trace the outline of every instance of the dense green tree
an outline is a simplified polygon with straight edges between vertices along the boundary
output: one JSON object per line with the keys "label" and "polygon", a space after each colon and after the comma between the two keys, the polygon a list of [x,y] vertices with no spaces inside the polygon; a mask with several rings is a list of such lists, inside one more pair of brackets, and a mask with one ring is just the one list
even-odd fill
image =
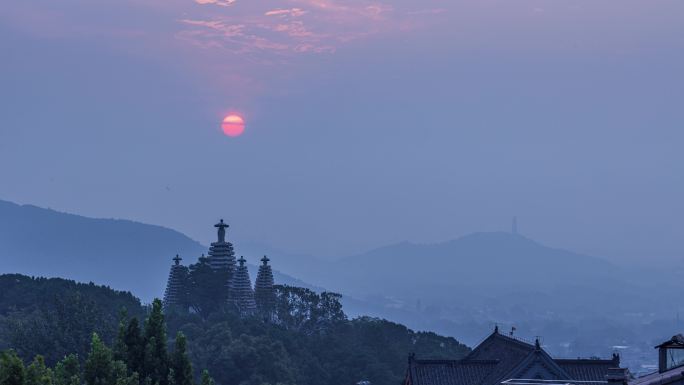
{"label": "dense green tree", "polygon": [[117,377],[116,381],[116,385],[140,385],[139,377],[138,373],[134,372],[131,375],[127,376],[123,376]]}
{"label": "dense green tree", "polygon": [[[219,308],[202,315],[184,312],[163,315],[161,301],[155,300],[142,328],[135,315],[128,322],[125,316],[119,316],[118,328],[114,318],[116,311],[97,301],[110,301],[112,297],[93,285],[85,285],[83,290],[71,293],[78,306],[61,303],[56,298],[44,303],[47,310],[32,307],[30,312],[0,313],[0,346],[13,346],[4,336],[11,335],[28,339],[21,346],[23,353],[5,352],[0,354],[0,385],[50,385],[48,377],[50,361],[37,359],[26,370],[20,357],[31,357],[47,351],[53,356],[71,346],[79,346],[84,335],[90,333],[90,349],[81,374],[77,355],[55,357],[52,384],[58,385],[192,385],[194,376],[203,385],[213,385],[212,378],[196,369],[207,368],[221,385],[343,385],[368,380],[375,385],[394,385],[400,382],[406,370],[406,357],[409,352],[415,352],[421,357],[457,359],[465,355],[469,349],[452,338],[446,338],[433,333],[415,332],[401,325],[384,320],[366,317],[348,320],[344,314],[339,295],[334,293],[318,293],[302,288],[280,286],[276,288],[276,316],[269,322],[260,317],[242,318],[237,314]],[[172,336],[176,335],[173,352],[167,352],[167,325]],[[96,316],[83,314],[83,319],[65,313],[69,311],[95,312]],[[107,339],[97,332],[99,328],[107,329]],[[8,301],[3,296],[0,300],[0,310]],[[24,309],[19,296],[16,309]],[[42,288],[43,281],[30,281]],[[112,350],[102,342],[111,342]],[[8,317],[14,320],[8,324],[4,322]],[[72,352],[85,351],[80,346]],[[32,292],[26,298],[36,298]],[[18,331],[6,331],[16,326]],[[100,294],[92,296],[91,289]],[[103,321],[106,325],[94,325]]]}
{"label": "dense green tree", "polygon": [[115,385],[116,381],[114,370],[114,362],[111,350],[104,344],[96,333],[92,334],[91,350],[85,362],[83,375],[86,385]]}
{"label": "dense green tree", "polygon": [[214,380],[209,374],[209,373],[206,369],[202,371],[201,376],[201,380],[200,385],[215,385],[215,381]]}
{"label": "dense green tree", "polygon": [[227,360],[220,366],[213,368],[215,375],[221,375],[221,381],[228,380],[231,384],[260,385],[266,383],[274,384],[278,382],[285,384],[292,384],[296,383],[291,361],[288,353],[281,342],[272,340],[266,336],[251,336],[243,334],[227,348]]}
{"label": "dense green tree", "polygon": [[139,385],[138,374],[134,372],[130,375],[128,374],[129,370],[124,362],[120,360],[115,360],[113,363],[113,374],[115,385]]}
{"label": "dense green tree", "polygon": [[6,351],[0,353],[0,385],[25,385],[25,368],[22,361],[14,351]]}
{"label": "dense green tree", "polygon": [[320,316],[324,319],[331,322],[338,322],[346,320],[347,318],[345,314],[341,303],[342,295],[337,293],[329,292],[322,292],[320,295],[319,310],[320,308]]}
{"label": "dense green tree", "polygon": [[142,367],[144,359],[145,342],[141,332],[138,319],[133,317],[128,323],[123,339],[124,340],[126,355],[124,360],[132,372],[142,373]]}
{"label": "dense green tree", "polygon": [[43,355],[37,355],[32,362],[26,369],[25,385],[52,385],[53,376],[52,371],[45,365],[45,361]]}
{"label": "dense green tree", "polygon": [[207,318],[214,312],[221,311],[225,309],[228,302],[228,292],[226,285],[230,278],[230,271],[226,269],[224,270],[216,270],[211,268],[206,258],[202,257],[197,264],[191,265],[189,269],[189,273],[187,278],[188,286],[187,300],[189,307],[203,318]]}
{"label": "dense green tree", "polygon": [[143,314],[143,309],[138,299],[126,292],[115,291],[109,288],[92,284],[84,284],[57,278],[32,278],[16,274],[0,275],[0,335],[0,347],[12,347],[25,362],[32,360],[37,353],[43,355],[48,366],[53,366],[66,355],[73,353],[83,357],[87,355],[90,345],[91,333],[96,332],[106,342],[114,341],[117,331],[117,323],[119,311],[123,307],[128,308],[129,314],[139,316]]}
{"label": "dense green tree", "polygon": [[280,324],[287,329],[300,330],[306,330],[313,322],[313,317],[317,316],[313,310],[318,304],[319,298],[316,293],[311,290],[305,288],[280,285],[276,285],[276,316]]}
{"label": "dense green tree", "polygon": [[319,294],[309,289],[284,285],[276,285],[276,317],[279,324],[285,328],[303,332],[304,333],[319,333],[330,327],[336,323],[346,320],[346,316],[343,312],[341,302],[341,295],[336,293],[326,292]]}
{"label": "dense green tree", "polygon": [[77,356],[73,354],[70,354],[57,363],[54,370],[54,381],[55,385],[80,385],[80,364]]}
{"label": "dense green tree", "polygon": [[145,344],[142,373],[145,377],[149,377],[153,384],[167,385],[168,379],[168,366],[167,335],[161,299],[154,299],[151,312],[145,322],[145,333],[144,338]]}
{"label": "dense green tree", "polygon": [[127,320],[127,310],[123,308],[120,313],[117,335],[113,350],[114,359],[126,362],[127,360],[127,347],[126,342]]}
{"label": "dense green tree", "polygon": [[169,378],[173,379],[173,384],[168,385],[193,385],[193,373],[192,366],[187,353],[187,343],[185,335],[181,332],[177,332],[174,351],[171,357]]}

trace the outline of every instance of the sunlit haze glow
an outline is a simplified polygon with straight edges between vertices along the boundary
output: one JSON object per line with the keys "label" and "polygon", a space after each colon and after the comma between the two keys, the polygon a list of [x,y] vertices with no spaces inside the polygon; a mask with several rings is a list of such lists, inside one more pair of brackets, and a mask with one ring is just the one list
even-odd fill
{"label": "sunlit haze glow", "polygon": [[[616,259],[658,256],[684,262],[684,201],[682,105],[684,98],[684,1],[592,0],[268,0],[126,0],[74,1],[22,0],[0,3],[0,199],[98,217],[121,217],[175,228],[206,244],[215,241],[205,225],[223,215],[232,221],[231,240],[267,243],[273,247],[320,256],[343,256],[402,241],[437,243],[476,231],[508,230],[512,216],[518,215],[521,233],[545,244]],[[50,117],[50,125],[36,123],[37,114]]]}

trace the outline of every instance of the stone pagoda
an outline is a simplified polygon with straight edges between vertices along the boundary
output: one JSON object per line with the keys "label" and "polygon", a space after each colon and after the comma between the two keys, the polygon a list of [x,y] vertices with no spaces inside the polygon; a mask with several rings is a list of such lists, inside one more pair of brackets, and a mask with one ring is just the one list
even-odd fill
{"label": "stone pagoda", "polygon": [[235,270],[236,261],[233,246],[230,242],[226,242],[226,229],[230,226],[221,219],[219,223],[214,226],[214,227],[218,228],[218,238],[217,242],[211,243],[210,250],[209,248],[208,262],[211,268],[215,270],[225,269],[230,271],[231,275]]}
{"label": "stone pagoda", "polygon": [[247,266],[246,266],[244,257],[242,257],[238,260],[239,264],[230,282],[230,300],[236,307],[242,316],[247,316],[255,314],[256,310],[256,303]]}
{"label": "stone pagoda", "polygon": [[197,289],[201,292],[212,292],[213,310],[220,310],[226,304],[234,308],[243,316],[252,316],[258,314],[266,321],[273,321],[275,317],[276,298],[273,273],[266,255],[261,259],[262,263],[259,267],[256,282],[253,288],[244,256],[236,261],[233,245],[226,241],[226,230],[229,226],[221,219],[216,225],[218,236],[218,241],[211,243],[207,257],[203,254],[195,264],[190,264],[188,267],[181,265],[179,256],[173,259],[174,263],[171,267],[163,301],[165,309],[173,308],[186,311],[200,311],[193,302],[198,300],[195,296],[199,295]]}
{"label": "stone pagoda", "polygon": [[272,269],[268,263],[269,259],[266,255],[261,259],[262,263],[259,268],[255,284],[254,293],[258,314],[266,320],[271,320],[273,319],[275,304],[275,296],[274,281]]}
{"label": "stone pagoda", "polygon": [[180,264],[181,258],[177,255],[173,259],[174,263],[171,267],[163,300],[163,305],[165,310],[173,308],[181,308],[186,306],[187,286],[188,268]]}

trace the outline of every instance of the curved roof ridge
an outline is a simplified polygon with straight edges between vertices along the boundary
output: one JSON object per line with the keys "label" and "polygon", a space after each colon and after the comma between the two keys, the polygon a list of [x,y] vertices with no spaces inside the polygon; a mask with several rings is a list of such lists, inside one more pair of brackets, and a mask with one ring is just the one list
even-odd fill
{"label": "curved roof ridge", "polygon": [[414,358],[410,361],[413,363],[420,364],[451,364],[455,365],[464,364],[498,364],[501,360],[491,359],[461,359],[457,360],[451,359],[420,359]]}
{"label": "curved roof ridge", "polygon": [[598,364],[602,364],[611,363],[616,360],[614,359],[591,358],[554,358],[554,361],[561,363],[572,363],[593,364],[591,363]]}
{"label": "curved roof ridge", "polygon": [[531,363],[536,359],[538,359],[542,361],[551,368],[556,371],[556,373],[561,379],[566,380],[572,380],[572,376],[569,375],[547,352],[540,348],[541,349],[536,349],[531,352],[521,361],[507,373],[503,375],[500,380],[504,380],[506,376],[507,377],[512,378],[518,372]]}
{"label": "curved roof ridge", "polygon": [[506,334],[494,333],[498,336],[511,341],[514,342],[527,346],[533,349],[534,349],[534,343],[520,337],[505,335]]}
{"label": "curved roof ridge", "polygon": [[524,340],[515,337],[503,335],[496,330],[479,343],[464,359],[469,359],[472,357],[477,355],[490,344],[498,340],[504,342],[508,343],[512,343],[513,345],[528,351],[533,351],[536,347]]}

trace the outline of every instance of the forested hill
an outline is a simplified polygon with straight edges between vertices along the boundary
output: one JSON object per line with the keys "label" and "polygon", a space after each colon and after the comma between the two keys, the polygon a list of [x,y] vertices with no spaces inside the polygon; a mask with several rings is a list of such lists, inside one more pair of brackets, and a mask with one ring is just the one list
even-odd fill
{"label": "forested hill", "polygon": [[[195,378],[199,379],[201,369],[207,369],[218,385],[295,385],[346,385],[368,380],[375,385],[397,385],[405,374],[407,354],[414,352],[423,357],[459,359],[470,350],[454,339],[427,332],[415,332],[399,324],[380,319],[364,317],[349,320],[343,312],[337,294],[316,293],[308,289],[288,286],[277,286],[276,321],[265,322],[258,318],[242,318],[229,311],[217,311],[203,318],[196,314],[166,314],[167,332],[161,333],[174,337],[181,331],[187,338],[188,355],[193,364]],[[130,331],[134,322],[136,330],[147,311],[131,293],[115,291],[106,287],[58,279],[31,278],[19,275],[1,275],[0,280],[0,350],[13,349],[27,364],[36,354],[44,355],[47,365],[54,365],[67,354],[76,353],[82,363],[89,355],[92,332],[96,332],[107,345],[114,348],[119,345],[121,330]],[[139,327],[143,333],[148,333],[150,329],[142,320]],[[122,306],[127,309],[128,316],[124,319],[119,316]]]}
{"label": "forested hill", "polygon": [[36,354],[42,354],[48,362],[54,363],[68,353],[77,353],[83,357],[90,344],[92,332],[97,332],[104,340],[111,340],[115,337],[120,311],[125,308],[133,316],[141,317],[144,312],[139,300],[127,292],[115,291],[107,287],[81,283],[57,278],[33,278],[16,274],[0,275],[0,350],[11,348],[27,359]]}

